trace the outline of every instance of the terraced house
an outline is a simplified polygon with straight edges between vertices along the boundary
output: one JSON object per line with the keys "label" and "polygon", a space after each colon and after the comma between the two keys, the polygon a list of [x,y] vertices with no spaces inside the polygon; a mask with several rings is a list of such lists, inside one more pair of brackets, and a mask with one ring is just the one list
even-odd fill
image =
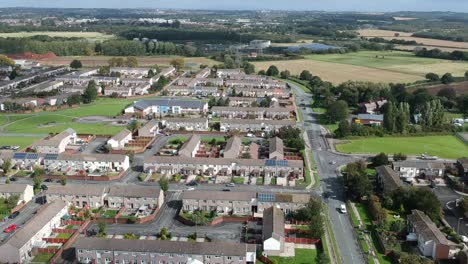
{"label": "terraced house", "polygon": [[303,161],[291,160],[270,160],[248,159],[218,158],[207,158],[179,157],[154,156],[145,159],[144,164],[144,170],[150,172],[156,172],[165,175],[183,174],[190,175],[225,176],[260,177],[272,178],[275,177],[278,185],[284,185],[290,180],[303,178]]}
{"label": "terraced house", "polygon": [[197,210],[208,211],[215,211],[220,214],[229,215],[242,215],[262,217],[265,210],[272,207],[280,209],[286,214],[297,210],[305,206],[310,201],[310,194],[306,193],[291,193],[287,194],[279,193],[261,193],[251,192],[233,191],[229,192],[215,191],[208,192],[195,190],[197,191],[185,192],[182,195],[183,211],[192,212]]}
{"label": "terraced house", "polygon": [[181,100],[173,98],[168,99],[155,99],[141,100],[136,102],[131,106],[124,110],[125,114],[133,114],[138,115],[143,117],[150,115],[158,116],[173,115],[191,114],[193,115],[206,113],[208,110],[208,103],[200,100]]}
{"label": "terraced house", "polygon": [[223,118],[230,118],[253,119],[261,120],[266,119],[272,119],[279,120],[288,119],[291,117],[291,113],[289,109],[277,107],[268,108],[262,107],[220,107],[216,106],[211,109],[213,115]]}
{"label": "terraced house", "polygon": [[273,132],[279,130],[280,128],[289,126],[294,127],[297,123],[293,120],[270,120],[262,119],[264,120],[246,119],[220,119],[220,132],[227,132],[232,130],[236,130],[242,132]]}
{"label": "terraced house", "polygon": [[58,154],[64,152],[67,145],[74,144],[77,138],[77,134],[75,130],[70,128],[54,136],[47,139],[40,140],[36,142],[31,147],[38,153],[54,154]]}
{"label": "terraced house", "polygon": [[118,263],[131,263],[148,264],[171,263],[212,264],[220,264],[224,263],[237,264],[253,264],[256,260],[256,246],[253,244],[247,244],[223,242],[210,243],[208,242],[201,242],[197,243],[193,242],[169,241],[159,240],[139,240],[117,239],[89,238],[80,237],[74,245],[76,250],[76,255],[79,263],[93,263],[97,264]]}
{"label": "terraced house", "polygon": [[183,128],[188,131],[208,131],[209,129],[209,124],[208,119],[204,118],[168,118],[166,117],[162,119],[162,124],[166,129],[173,130],[180,130]]}

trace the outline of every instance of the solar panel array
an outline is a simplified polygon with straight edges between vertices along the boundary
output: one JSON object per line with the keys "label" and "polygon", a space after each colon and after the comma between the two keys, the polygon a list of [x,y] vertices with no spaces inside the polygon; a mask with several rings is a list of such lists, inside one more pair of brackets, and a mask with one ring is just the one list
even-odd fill
{"label": "solar panel array", "polygon": [[271,193],[259,193],[258,196],[258,201],[265,202],[274,202],[275,200],[275,195]]}
{"label": "solar panel array", "polygon": [[26,157],[26,159],[38,159],[39,155],[38,153],[28,153]]}
{"label": "solar panel array", "polygon": [[265,162],[265,166],[277,166],[284,167],[288,166],[288,160],[266,160]]}
{"label": "solar panel array", "polygon": [[44,159],[47,160],[56,160],[58,158],[58,154],[46,154]]}
{"label": "solar panel array", "polygon": [[27,153],[15,153],[13,157],[13,159],[24,159],[26,157]]}

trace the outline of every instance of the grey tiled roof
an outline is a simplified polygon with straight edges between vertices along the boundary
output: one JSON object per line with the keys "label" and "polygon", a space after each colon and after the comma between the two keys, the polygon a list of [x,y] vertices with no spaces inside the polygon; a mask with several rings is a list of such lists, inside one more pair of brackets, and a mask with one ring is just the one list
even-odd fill
{"label": "grey tiled roof", "polygon": [[418,210],[412,210],[412,214],[408,216],[408,219],[412,224],[417,234],[421,235],[424,238],[425,242],[432,240],[440,244],[449,245],[450,243],[445,236],[437,227],[433,221],[423,212]]}
{"label": "grey tiled roof", "polygon": [[141,100],[134,103],[134,107],[138,109],[142,109],[142,110],[152,106],[166,106],[168,107],[179,106],[183,108],[200,109],[202,109],[206,103],[207,102],[205,102],[201,100],[181,100],[173,98],[169,98],[167,99],[153,99]]}
{"label": "grey tiled roof", "polygon": [[403,184],[398,174],[392,169],[388,166],[380,166],[375,168],[377,173],[380,177],[384,184],[384,188],[389,191],[392,191],[402,186],[403,186]]}
{"label": "grey tiled roof", "polygon": [[285,236],[284,227],[285,229],[284,223],[285,225],[284,218],[284,214],[282,210],[274,206],[271,207],[266,209],[265,209],[263,213],[263,240],[273,237],[273,235],[277,235],[278,236],[283,237]]}
{"label": "grey tiled roof", "polygon": [[109,250],[129,252],[143,252],[166,253],[198,255],[238,256],[245,257],[247,252],[255,252],[257,247],[253,244],[246,244],[223,242],[209,243],[205,242],[199,243],[175,241],[151,240],[139,240],[117,239],[87,238],[80,237],[74,245],[76,249],[99,250]]}
{"label": "grey tiled roof", "polygon": [[109,191],[108,196],[125,197],[139,197],[158,198],[160,194],[160,190],[161,191],[159,187],[149,186],[137,186],[133,185],[119,186],[115,185],[110,187]]}

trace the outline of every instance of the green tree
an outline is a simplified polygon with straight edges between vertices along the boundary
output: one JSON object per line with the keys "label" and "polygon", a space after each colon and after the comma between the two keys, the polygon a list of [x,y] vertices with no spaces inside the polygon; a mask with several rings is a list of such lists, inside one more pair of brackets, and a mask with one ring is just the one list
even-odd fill
{"label": "green tree", "polygon": [[394,153],[393,156],[393,160],[396,161],[403,161],[407,159],[407,156],[405,154],[401,153]]}
{"label": "green tree", "polygon": [[372,184],[367,174],[367,166],[365,162],[361,160],[356,162],[350,163],[346,166],[345,177],[344,176],[345,181],[345,185],[348,193],[351,197],[358,198],[362,197],[367,196],[372,193],[372,188],[373,190]]}
{"label": "green tree", "polygon": [[461,113],[462,113],[465,118],[468,117],[468,95],[464,95],[466,96],[462,96],[458,97],[457,102],[457,107]]}
{"label": "green tree", "polygon": [[441,79],[441,82],[445,84],[448,84],[454,82],[454,79],[451,73],[447,73],[443,75]]}
{"label": "green tree", "polygon": [[243,65],[244,72],[247,74],[251,74],[255,73],[255,65],[252,65],[254,64],[248,62],[244,62]]}
{"label": "green tree", "polygon": [[99,221],[98,224],[99,234],[102,235],[107,235],[107,222],[105,221]]}
{"label": "green tree", "polygon": [[10,171],[12,165],[11,160],[12,159],[7,159],[3,162],[2,167],[2,169],[5,175],[6,174]]}
{"label": "green tree", "polygon": [[348,105],[346,101],[340,100],[334,102],[327,106],[326,111],[326,115],[330,123],[332,123],[339,122],[348,118],[349,114],[348,109]]}
{"label": "green tree", "polygon": [[401,102],[398,107],[395,122],[395,126],[396,132],[400,133],[401,134],[406,134],[408,129],[408,126],[410,122],[410,108],[409,104],[405,102]]}
{"label": "green tree", "polygon": [[300,73],[299,78],[301,80],[305,80],[310,81],[312,79],[313,75],[307,70],[304,70]]}
{"label": "green tree", "polygon": [[67,184],[67,177],[66,176],[62,176],[60,180],[61,185],[64,186]]}
{"label": "green tree", "polygon": [[277,76],[279,75],[279,71],[277,67],[274,65],[272,65],[267,69],[266,74],[268,76]]}
{"label": "green tree", "polygon": [[387,165],[389,164],[389,160],[387,155],[385,153],[381,152],[372,158],[372,162],[373,166],[377,167],[378,166]]}
{"label": "green tree", "polygon": [[281,78],[285,79],[289,79],[291,75],[290,71],[288,70],[284,70],[283,72],[282,70],[280,74]]}
{"label": "green tree", "polygon": [[14,67],[15,65],[15,61],[12,59],[4,55],[0,55],[0,66],[9,66]]}
{"label": "green tree", "polygon": [[140,123],[135,120],[134,120],[130,122],[129,122],[127,126],[127,129],[131,131],[133,133],[137,131],[140,125]]}
{"label": "green tree", "polygon": [[421,111],[422,123],[423,126],[427,129],[437,128],[442,126],[445,120],[445,110],[440,100],[432,100],[427,102],[426,102]]}
{"label": "green tree", "polygon": [[130,56],[126,58],[125,65],[128,67],[130,67],[135,68],[133,67],[138,67],[138,62],[137,58],[133,56]]}
{"label": "green tree", "polygon": [[439,75],[434,73],[427,73],[425,77],[428,80],[432,82],[439,81],[440,79]]}
{"label": "green tree", "polygon": [[123,67],[124,65],[124,59],[120,57],[115,57],[108,60],[109,67]]}
{"label": "green tree", "polygon": [[167,192],[169,189],[169,183],[167,179],[166,178],[162,178],[161,180],[160,178],[159,185],[162,191],[163,190],[165,192]]}
{"label": "green tree", "polygon": [[343,138],[347,137],[351,135],[351,126],[348,120],[343,120],[339,122],[337,130],[335,130],[335,136],[339,138]]}
{"label": "green tree", "polygon": [[386,103],[384,115],[384,120],[383,124],[385,129],[388,133],[393,133],[395,132],[395,128],[397,112],[397,108],[396,108],[394,103],[392,102]]}
{"label": "green tree", "polygon": [[9,178],[8,177],[5,181],[5,184],[10,184],[11,182]]}
{"label": "green tree", "polygon": [[73,60],[70,64],[70,67],[74,69],[77,69],[82,68],[82,62],[79,60],[75,60],[77,59]]}
{"label": "green tree", "polygon": [[83,103],[88,104],[92,102],[97,99],[97,91],[96,84],[94,81],[90,81],[82,96],[83,100]]}
{"label": "green tree", "polygon": [[180,69],[185,67],[185,60],[182,58],[176,58],[171,61],[171,65],[178,70],[180,70]]}
{"label": "green tree", "polygon": [[467,80],[468,80],[468,71],[466,71],[464,75],[464,79]]}
{"label": "green tree", "polygon": [[70,105],[77,105],[81,103],[82,97],[78,94],[74,94],[70,96],[67,99],[67,104]]}
{"label": "green tree", "polygon": [[266,71],[264,70],[260,70],[260,72],[259,70],[257,74],[261,76],[262,76],[266,75]]}

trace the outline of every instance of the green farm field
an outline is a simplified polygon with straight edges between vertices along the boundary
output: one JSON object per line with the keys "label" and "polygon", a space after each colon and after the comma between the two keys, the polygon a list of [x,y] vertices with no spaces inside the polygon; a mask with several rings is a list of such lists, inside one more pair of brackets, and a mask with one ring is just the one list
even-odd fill
{"label": "green farm field", "polygon": [[429,72],[434,72],[440,74],[448,72],[458,76],[462,76],[468,68],[468,63],[464,62],[455,62],[447,60],[417,57],[412,52],[394,51],[363,51],[352,53],[340,54],[310,55],[306,58],[320,61],[359,66],[392,71],[406,74],[419,75],[422,77]]}
{"label": "green farm field", "polygon": [[0,139],[0,146],[20,146],[20,149],[23,149],[31,145],[33,142],[38,140],[42,138],[40,137],[17,137],[1,136]]}
{"label": "green farm field", "polygon": [[133,99],[116,99],[102,98],[89,105],[83,105],[78,108],[60,110],[49,112],[41,112],[34,114],[12,114],[0,115],[0,127],[3,133],[18,134],[40,134],[57,133],[69,128],[75,129],[78,133],[101,134],[116,134],[124,128],[117,126],[113,126],[106,122],[98,123],[80,123],[76,122],[76,118],[91,116],[105,116],[111,118],[120,114],[123,109],[134,101]]}
{"label": "green farm field", "polygon": [[362,51],[353,53],[339,54],[323,54],[307,55],[305,59],[282,61],[265,61],[253,62],[257,70],[265,70],[271,65],[276,65],[280,71],[284,70],[288,70],[293,74],[299,74],[304,70],[308,70],[313,74],[333,83],[338,84],[350,80],[359,81],[382,82],[396,82],[411,83],[416,81],[425,79],[425,75],[431,71],[442,75],[448,71],[456,76],[463,76],[464,72],[468,69],[468,63],[464,62],[455,62],[447,60],[443,60],[417,57],[411,52],[394,51]]}
{"label": "green farm field", "polygon": [[75,37],[80,38],[84,38],[91,41],[103,41],[114,38],[114,35],[99,33],[101,32],[71,32],[65,31],[61,32],[57,31],[58,32],[52,31],[43,31],[41,32],[24,32],[4,33],[0,33],[0,37],[6,38],[10,37],[19,38],[30,37],[40,35],[44,35],[52,37],[61,37],[70,38]]}
{"label": "green farm field", "polygon": [[374,154],[382,152],[389,154],[398,153],[400,152],[409,155],[420,155],[425,153],[443,158],[452,159],[456,159],[467,155],[468,151],[468,147],[464,143],[454,136],[427,136],[423,137],[386,137],[378,138],[378,137],[362,139],[352,140],[349,143],[339,144],[336,147],[337,150],[344,153],[369,154]]}

